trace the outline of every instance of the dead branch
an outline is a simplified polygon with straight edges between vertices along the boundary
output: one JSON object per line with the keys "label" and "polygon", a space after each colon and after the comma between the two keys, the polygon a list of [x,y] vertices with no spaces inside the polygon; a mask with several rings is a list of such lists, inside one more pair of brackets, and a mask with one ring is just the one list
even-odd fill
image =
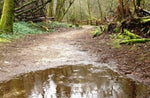
{"label": "dead branch", "polygon": [[15,9],[15,13],[16,12],[19,10],[20,10],[25,7],[36,2],[37,1],[39,0],[34,0],[29,2],[28,2],[24,4],[22,4],[24,5],[20,7]]}
{"label": "dead branch", "polygon": [[38,6],[34,8],[22,11],[19,13],[15,14],[15,18],[16,17],[25,13],[31,12],[32,14],[35,13],[45,7],[45,5],[52,1],[53,0],[47,0],[45,3]]}

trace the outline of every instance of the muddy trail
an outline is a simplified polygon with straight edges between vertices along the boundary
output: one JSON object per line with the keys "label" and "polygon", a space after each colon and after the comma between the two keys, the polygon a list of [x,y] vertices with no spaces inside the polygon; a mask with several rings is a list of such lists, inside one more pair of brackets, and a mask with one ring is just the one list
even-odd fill
{"label": "muddy trail", "polygon": [[[94,50],[97,48],[90,45],[85,44],[83,40],[87,41],[92,44],[94,42],[89,39],[93,39],[88,33],[92,31],[96,27],[88,26],[83,26],[83,28],[74,30],[64,31],[59,31],[55,33],[49,34],[44,34],[32,36],[28,36],[28,37],[21,40],[18,40],[7,46],[7,45],[1,49],[2,53],[0,64],[0,97],[3,98],[150,98],[150,89],[148,85],[135,81],[125,76],[118,73],[117,64],[114,60],[109,60],[109,62],[105,62],[103,55],[96,55],[103,50],[101,49]],[[106,43],[102,39],[100,43]]]}
{"label": "muddy trail", "polygon": [[58,32],[51,34],[49,34],[45,35],[45,34],[37,36],[31,37],[30,36],[26,38],[23,40],[19,40],[13,43],[9,46],[5,48],[3,48],[3,54],[4,56],[0,63],[1,64],[0,68],[0,81],[4,80],[9,79],[14,76],[18,75],[22,73],[27,73],[33,71],[39,70],[43,70],[52,67],[56,67],[62,65],[67,65],[86,64],[94,63],[94,59],[93,57],[88,55],[86,52],[77,50],[80,48],[78,44],[78,47],[76,46],[78,42],[76,42],[76,39],[78,35],[79,37],[81,33],[88,32],[88,30],[90,30],[94,27],[88,26],[84,27],[83,28],[83,29],[67,31],[63,32]]}

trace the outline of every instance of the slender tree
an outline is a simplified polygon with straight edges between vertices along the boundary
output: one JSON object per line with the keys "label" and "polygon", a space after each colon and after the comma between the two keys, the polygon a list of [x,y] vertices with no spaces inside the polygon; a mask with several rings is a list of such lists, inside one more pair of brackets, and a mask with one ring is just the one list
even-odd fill
{"label": "slender tree", "polygon": [[48,18],[49,17],[53,17],[54,15],[54,0],[50,0],[52,1],[48,4],[47,13]]}
{"label": "slender tree", "polygon": [[91,1],[89,0],[87,0],[87,4],[89,17],[90,24],[92,24],[92,12]]}
{"label": "slender tree", "polygon": [[103,16],[102,9],[100,1],[101,0],[97,0],[99,11],[101,19],[102,19]]}
{"label": "slender tree", "polygon": [[60,18],[63,14],[63,7],[65,3],[66,0],[57,0],[57,3],[55,16],[55,20],[60,21],[62,20]]}
{"label": "slender tree", "polygon": [[75,0],[57,0],[57,3],[55,16],[55,20],[60,21],[62,21],[64,17],[67,13],[71,7]]}
{"label": "slender tree", "polygon": [[3,11],[2,12],[2,16],[0,22],[0,27],[1,33],[8,33],[6,34],[11,33],[13,32],[13,26],[14,14],[15,4],[14,0],[4,0]]}

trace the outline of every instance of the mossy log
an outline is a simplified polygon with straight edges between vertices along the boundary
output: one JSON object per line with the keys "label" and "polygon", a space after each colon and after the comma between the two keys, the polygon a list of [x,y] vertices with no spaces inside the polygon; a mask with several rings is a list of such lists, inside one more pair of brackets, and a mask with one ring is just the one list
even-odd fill
{"label": "mossy log", "polygon": [[132,33],[126,29],[124,29],[124,34],[128,36],[132,39],[136,39],[141,37],[137,35]]}
{"label": "mossy log", "polygon": [[150,39],[131,39],[129,40],[125,40],[119,43],[122,44],[129,44],[142,43],[149,42],[150,40]]}
{"label": "mossy log", "polygon": [[138,17],[134,19],[138,21],[141,23],[146,23],[150,22],[150,16],[146,16],[148,17]]}
{"label": "mossy log", "polygon": [[148,17],[142,17],[130,18],[126,19],[121,23],[122,25],[121,24],[122,30],[123,33],[124,29],[128,29],[130,32],[131,30],[135,33],[133,34],[137,34],[143,37],[148,37],[149,36],[148,32],[150,28],[150,24],[149,26],[150,22],[150,16],[146,16]]}
{"label": "mossy log", "polygon": [[36,24],[31,21],[30,22],[31,24],[36,27],[44,30],[45,31],[49,31],[48,27],[44,26],[41,26]]}
{"label": "mossy log", "polygon": [[46,13],[45,15],[46,5],[51,2],[53,1],[51,0],[25,0],[24,2],[20,1],[16,2],[17,8],[15,10],[15,20],[22,21],[29,21],[40,22],[42,21],[36,18],[42,17],[45,17]]}
{"label": "mossy log", "polygon": [[146,16],[148,17],[140,17],[132,18],[128,18],[121,22],[123,27],[126,28],[132,28],[139,27],[143,27],[143,25],[146,26],[144,25],[149,25],[150,23],[150,16]]}

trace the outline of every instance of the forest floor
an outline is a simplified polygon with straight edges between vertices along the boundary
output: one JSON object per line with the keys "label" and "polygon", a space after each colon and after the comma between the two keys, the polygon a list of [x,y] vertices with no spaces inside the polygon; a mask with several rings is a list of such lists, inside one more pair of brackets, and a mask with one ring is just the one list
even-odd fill
{"label": "forest floor", "polygon": [[89,26],[83,26],[83,28],[81,29],[65,30],[67,29],[61,30],[57,30],[57,32],[53,33],[43,34],[39,34],[25,37],[25,38],[17,40],[7,45],[0,46],[0,81],[8,80],[15,76],[33,71],[39,70],[43,70],[48,68],[55,67],[63,65],[73,65],[82,64],[105,65],[112,69],[116,70],[120,73],[125,74],[130,77],[145,83],[150,84],[150,44],[148,43],[144,44],[128,45],[124,45],[120,48],[116,48],[111,44],[113,39],[109,36],[111,35],[105,33],[98,37],[92,39],[92,35],[88,32],[90,32],[95,29],[95,27]]}

